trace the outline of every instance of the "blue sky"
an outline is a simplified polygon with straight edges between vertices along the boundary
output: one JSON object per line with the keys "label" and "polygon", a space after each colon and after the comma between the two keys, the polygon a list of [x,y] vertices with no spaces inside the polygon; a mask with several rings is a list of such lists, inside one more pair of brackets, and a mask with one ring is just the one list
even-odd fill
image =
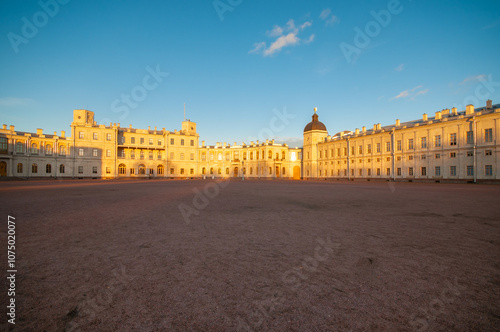
{"label": "blue sky", "polygon": [[3,124],[15,125],[17,130],[32,131],[42,127],[47,132],[69,130],[73,109],[85,108],[94,111],[99,123],[119,122],[125,127],[131,124],[136,128],[164,127],[168,130],[180,129],[185,102],[188,118],[197,123],[201,138],[211,145],[217,142],[244,142],[271,137],[301,146],[303,128],[310,121],[314,106],[330,134],[380,123],[387,126],[398,118],[406,122],[451,106],[463,109],[469,102],[482,107],[487,99],[500,104],[500,1],[494,1],[281,1],[242,0],[190,1],[114,1],[52,0],[30,1],[4,0],[0,2],[0,116]]}

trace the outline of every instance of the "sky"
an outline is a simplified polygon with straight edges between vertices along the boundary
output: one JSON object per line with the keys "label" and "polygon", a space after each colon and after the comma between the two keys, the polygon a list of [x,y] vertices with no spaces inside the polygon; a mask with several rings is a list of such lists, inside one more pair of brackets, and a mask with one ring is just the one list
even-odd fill
{"label": "sky", "polygon": [[33,132],[40,127],[46,133],[69,131],[74,108],[94,111],[98,124],[120,123],[122,127],[181,129],[186,104],[186,118],[197,123],[198,134],[208,144],[242,142],[270,139],[296,146],[302,146],[303,127],[311,120],[314,107],[330,134],[376,124],[391,125],[398,119],[409,121],[448,108],[465,109],[465,105],[484,106],[488,98],[500,104],[500,1],[425,0],[355,1],[281,1],[246,0],[140,1],[46,0],[34,1],[0,0],[0,123],[17,126],[15,130]]}

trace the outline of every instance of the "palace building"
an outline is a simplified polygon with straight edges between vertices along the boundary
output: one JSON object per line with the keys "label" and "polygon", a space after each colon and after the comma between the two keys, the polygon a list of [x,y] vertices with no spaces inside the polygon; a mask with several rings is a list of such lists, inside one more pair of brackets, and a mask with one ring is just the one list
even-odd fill
{"label": "palace building", "polygon": [[500,129],[500,104],[495,105],[489,100],[485,107],[474,108],[473,104],[459,112],[456,108],[439,111],[432,118],[425,114],[418,120],[403,122],[397,119],[395,124],[383,127],[376,123],[372,129],[339,132],[333,136],[329,135],[326,126],[319,121],[315,109],[311,122],[305,126],[303,148],[292,148],[284,144],[278,144],[271,140],[237,144],[218,143],[214,146],[207,146],[203,140],[200,144],[195,122],[188,120],[183,121],[181,130],[168,131],[163,128],[138,129],[121,127],[119,123],[99,126],[94,120],[94,112],[86,110],[74,110],[70,138],[63,130],[60,135],[44,134],[42,128],[33,133],[16,131],[14,126],[4,125],[0,132],[0,176],[18,178],[210,178],[243,177],[247,178],[351,180],[430,181],[499,182],[500,178],[499,150],[498,146]]}

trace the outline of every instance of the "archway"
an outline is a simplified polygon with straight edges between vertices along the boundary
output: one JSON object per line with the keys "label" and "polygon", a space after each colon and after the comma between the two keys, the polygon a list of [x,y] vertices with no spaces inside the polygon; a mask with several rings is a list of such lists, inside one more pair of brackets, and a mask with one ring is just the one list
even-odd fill
{"label": "archway", "polygon": [[234,177],[237,177],[238,175],[238,167],[235,167],[234,170]]}
{"label": "archway", "polygon": [[293,169],[293,179],[296,180],[300,180],[301,176],[300,175],[300,168],[299,166],[295,166]]}
{"label": "archway", "polygon": [[7,176],[7,166],[6,162],[2,162],[4,161],[0,162],[0,176]]}
{"label": "archway", "polygon": [[280,167],[278,166],[274,167],[276,168],[276,177],[279,178],[280,176]]}

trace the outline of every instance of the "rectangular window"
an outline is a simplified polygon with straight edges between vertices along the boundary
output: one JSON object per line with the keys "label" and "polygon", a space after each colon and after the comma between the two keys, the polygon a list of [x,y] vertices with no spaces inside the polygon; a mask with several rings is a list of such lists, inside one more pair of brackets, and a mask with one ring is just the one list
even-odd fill
{"label": "rectangular window", "polygon": [[408,175],[411,176],[413,176],[413,167],[409,167],[408,171]]}
{"label": "rectangular window", "polygon": [[84,133],[85,132],[81,131],[79,133],[79,139],[83,139],[84,137]]}
{"label": "rectangular window", "polygon": [[131,175],[135,175],[135,168],[130,168],[130,173]]}
{"label": "rectangular window", "polygon": [[190,170],[190,174],[193,175],[194,174],[194,170],[192,167]]}
{"label": "rectangular window", "polygon": [[158,146],[161,146],[162,144],[162,140],[160,139],[159,138],[157,144],[158,142]]}
{"label": "rectangular window", "polygon": [[391,175],[391,170],[392,169],[388,168],[386,170],[386,175],[389,176]]}
{"label": "rectangular window", "polygon": [[450,145],[457,145],[457,140],[456,133],[452,133],[451,135],[450,133]]}
{"label": "rectangular window", "polygon": [[131,137],[131,144],[135,144],[135,137]]}
{"label": "rectangular window", "polygon": [[144,139],[142,136],[140,139],[140,143],[141,145],[144,144]]}
{"label": "rectangular window", "polygon": [[413,139],[408,139],[408,149],[410,149],[410,150],[414,148],[413,141]]}
{"label": "rectangular window", "polygon": [[111,133],[107,133],[106,138],[107,141],[111,141]]}
{"label": "rectangular window", "polygon": [[399,161],[401,161],[401,156],[397,156],[396,160]]}
{"label": "rectangular window", "polygon": [[184,168],[181,168],[180,170],[180,174],[183,175],[184,173]]}
{"label": "rectangular window", "polygon": [[363,153],[363,149],[362,145],[359,145],[358,148],[358,154],[362,154]]}
{"label": "rectangular window", "polygon": [[92,151],[92,155],[93,157],[97,157],[98,155],[98,149],[93,149]]}
{"label": "rectangular window", "polygon": [[[181,139],[181,141],[180,145],[183,146],[184,144],[184,139]],[[182,173],[181,172],[181,174],[182,174]]]}
{"label": "rectangular window", "polygon": [[106,157],[111,157],[111,151],[112,150],[108,149],[106,151]]}
{"label": "rectangular window", "polygon": [[493,174],[492,169],[492,165],[485,165],[485,175],[488,176],[492,176]]}
{"label": "rectangular window", "polygon": [[162,153],[160,152],[158,152],[157,156],[157,160],[161,160],[162,158]]}
{"label": "rectangular window", "polygon": [[402,172],[402,169],[401,168],[397,168],[397,176],[401,176]]}
{"label": "rectangular window", "polygon": [[83,174],[83,166],[78,166],[78,172],[79,174]]}
{"label": "rectangular window", "polygon": [[150,138],[149,141],[149,145],[153,145],[153,138]]}
{"label": "rectangular window", "polygon": [[174,158],[174,152],[171,152],[170,155],[170,159],[173,160]]}
{"label": "rectangular window", "polygon": [[153,160],[153,151],[149,151],[149,159],[152,160]]}
{"label": "rectangular window", "polygon": [[490,129],[485,129],[485,142],[491,142],[493,141],[492,128],[488,128]]}
{"label": "rectangular window", "polygon": [[450,176],[456,176],[456,166],[450,166]]}
{"label": "rectangular window", "polygon": [[422,176],[426,176],[427,175],[426,172],[426,167],[421,167],[421,174]]}
{"label": "rectangular window", "polygon": [[492,150],[485,150],[485,156],[491,156],[492,154]]}
{"label": "rectangular window", "polygon": [[399,140],[397,142],[397,151],[401,151],[402,147],[402,142],[403,141]]}
{"label": "rectangular window", "polygon": [[140,152],[140,159],[143,160],[144,158],[144,152],[142,149]]}
{"label": "rectangular window", "polygon": [[190,156],[190,160],[194,160],[194,153],[191,153]]}
{"label": "rectangular window", "polygon": [[3,154],[7,154],[8,152],[8,139],[6,137],[2,137],[1,139],[0,137],[0,153]]}
{"label": "rectangular window", "polygon": [[170,168],[170,174],[173,175],[174,173],[174,168]]}
{"label": "rectangular window", "polygon": [[345,157],[347,154],[347,147],[344,147],[343,153]]}
{"label": "rectangular window", "polygon": [[379,176],[381,175],[381,172],[380,168],[377,168],[376,171],[376,175]]}
{"label": "rectangular window", "polygon": [[474,174],[474,170],[473,166],[469,165],[467,167],[467,176],[473,176]]}
{"label": "rectangular window", "polygon": [[413,160],[413,155],[409,155],[408,158],[408,160]]}
{"label": "rectangular window", "polygon": [[371,144],[368,144],[367,147],[367,153],[370,153],[368,154],[372,153]]}
{"label": "rectangular window", "polygon": [[456,153],[455,152],[451,152],[453,153],[450,153],[450,158],[455,158],[456,157]]}
{"label": "rectangular window", "polygon": [[435,138],[435,147],[441,147],[441,137],[440,135],[436,135]]}
{"label": "rectangular window", "polygon": [[435,176],[441,176],[441,171],[440,166],[436,166],[435,169]]}
{"label": "rectangular window", "polygon": [[98,140],[98,133],[93,133],[93,140]]}
{"label": "rectangular window", "polygon": [[78,155],[80,156],[84,156],[84,149],[83,148],[79,148]]}
{"label": "rectangular window", "polygon": [[363,171],[364,170],[360,169],[358,171],[359,176],[362,176]]}
{"label": "rectangular window", "polygon": [[355,155],[355,149],[353,145],[351,148],[351,155]]}
{"label": "rectangular window", "polygon": [[381,152],[381,145],[382,144],[378,143],[376,145],[376,152],[379,153]]}
{"label": "rectangular window", "polygon": [[194,140],[191,140],[190,142],[190,146],[194,146]]}
{"label": "rectangular window", "polygon": [[435,158],[438,159],[440,159],[440,155],[438,152],[436,155],[435,153]]}
{"label": "rectangular window", "polygon": [[180,153],[180,160],[184,160],[184,153]]}
{"label": "rectangular window", "polygon": [[170,144],[173,145],[174,145],[174,138],[171,138],[170,140]]}
{"label": "rectangular window", "polygon": [[473,131],[467,131],[466,135],[467,139],[467,144],[471,144],[475,143],[473,141]]}
{"label": "rectangular window", "polygon": [[467,157],[473,157],[474,153],[473,151],[467,151]]}
{"label": "rectangular window", "polygon": [[337,148],[337,156],[340,156],[340,148]]}
{"label": "rectangular window", "polygon": [[110,167],[106,167],[106,174],[111,174],[111,168]]}
{"label": "rectangular window", "polygon": [[421,137],[421,148],[427,148],[427,138],[425,137]]}
{"label": "rectangular window", "polygon": [[386,152],[390,152],[391,150],[391,142],[386,142]]}
{"label": "rectangular window", "polygon": [[131,150],[130,154],[130,158],[133,159],[135,159],[135,150]]}
{"label": "rectangular window", "polygon": [[371,176],[371,169],[368,169],[368,176]]}
{"label": "rectangular window", "polygon": [[92,171],[93,174],[97,174],[98,170],[97,166],[93,166]]}

